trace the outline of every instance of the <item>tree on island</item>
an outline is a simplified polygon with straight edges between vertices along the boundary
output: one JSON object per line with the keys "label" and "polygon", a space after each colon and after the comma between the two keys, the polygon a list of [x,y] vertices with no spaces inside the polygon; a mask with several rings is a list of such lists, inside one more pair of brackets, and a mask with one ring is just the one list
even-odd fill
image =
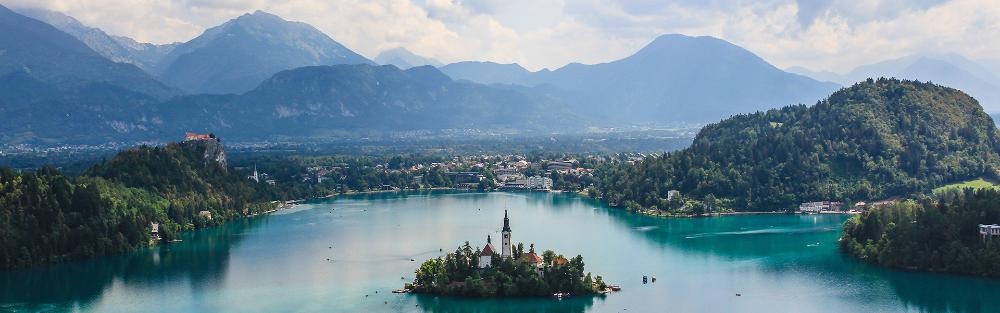
{"label": "tree on island", "polygon": [[556,293],[568,293],[572,295],[591,295],[607,288],[601,277],[592,278],[591,274],[586,272],[582,255],[568,259],[550,250],[544,251],[544,259],[534,253],[534,244],[525,254],[522,244],[517,246],[520,256],[511,258],[493,257],[488,268],[478,268],[480,249],[473,250],[467,242],[452,253],[425,261],[415,273],[416,277],[413,283],[407,286],[417,293],[473,297],[527,297],[550,296]]}

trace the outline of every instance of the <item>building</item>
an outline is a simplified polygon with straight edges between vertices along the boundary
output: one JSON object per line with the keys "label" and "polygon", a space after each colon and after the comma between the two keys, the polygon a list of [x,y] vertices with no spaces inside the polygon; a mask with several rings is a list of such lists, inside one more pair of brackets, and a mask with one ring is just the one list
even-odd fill
{"label": "building", "polygon": [[248,179],[252,180],[256,183],[259,183],[260,181],[260,177],[255,164],[254,165],[254,169],[252,175],[248,176]]}
{"label": "building", "polygon": [[819,202],[809,202],[800,204],[799,211],[806,213],[817,213],[825,211],[840,211],[842,204],[841,202],[825,201],[821,201]]}
{"label": "building", "polygon": [[506,258],[512,258],[511,234],[511,230],[509,224],[509,220],[506,209],[505,211],[504,224],[501,232],[502,234],[502,244],[501,257]]}
{"label": "building", "polygon": [[527,187],[527,179],[516,179],[516,180],[509,182],[504,183],[503,188],[506,189],[526,189]]}
{"label": "building", "polygon": [[501,182],[516,181],[516,180],[524,178],[523,174],[517,173],[513,173],[515,174],[501,174],[496,176],[496,179]]}
{"label": "building", "polygon": [[670,201],[674,200],[675,199],[679,199],[681,195],[681,193],[677,190],[669,190],[667,193],[667,200]]}
{"label": "building", "polygon": [[160,241],[161,239],[160,235],[158,231],[159,227],[159,223],[151,223],[151,236],[152,240],[156,241]]}
{"label": "building", "polygon": [[188,132],[185,135],[185,140],[183,141],[201,140],[205,140],[214,139],[214,136],[210,134],[200,134]]}
{"label": "building", "polygon": [[486,268],[491,266],[492,261],[492,257],[496,254],[495,249],[491,243],[491,239],[488,234],[487,240],[487,244],[480,253],[478,268]]}
{"label": "building", "polygon": [[203,211],[199,211],[198,214],[199,217],[203,217],[209,220],[211,220],[213,219],[212,214],[211,212],[206,210],[201,210]]}
{"label": "building", "polygon": [[994,237],[1000,236],[1000,225],[994,224],[987,225],[979,224],[979,232],[983,241],[990,240]]}
{"label": "building", "polygon": [[506,168],[498,168],[494,170],[494,172],[497,176],[510,175],[517,175],[519,171],[515,168],[504,167]]}
{"label": "building", "polygon": [[570,170],[574,168],[574,166],[572,162],[564,161],[549,161],[546,166],[545,169],[551,171],[566,171]]}
{"label": "building", "polygon": [[530,265],[536,273],[540,275],[544,275],[543,268],[544,270],[545,265],[543,261],[543,258],[534,252],[528,252],[522,254],[519,259],[526,264]]}
{"label": "building", "polygon": [[553,187],[553,182],[551,178],[540,176],[535,176],[531,177],[528,177],[525,186],[526,189],[539,190],[549,190]]}
{"label": "building", "polygon": [[454,184],[464,184],[473,183],[478,184],[485,177],[477,172],[447,172],[446,175]]}
{"label": "building", "polygon": [[889,199],[875,202],[871,203],[868,203],[867,206],[873,208],[882,208],[894,206],[894,205],[900,200],[895,198],[891,198]]}

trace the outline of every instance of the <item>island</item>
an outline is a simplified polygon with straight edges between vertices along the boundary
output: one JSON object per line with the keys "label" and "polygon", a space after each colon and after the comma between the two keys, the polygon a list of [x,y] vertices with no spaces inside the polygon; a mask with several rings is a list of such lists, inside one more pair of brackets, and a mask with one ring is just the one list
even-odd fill
{"label": "island", "polygon": [[501,248],[497,251],[488,235],[486,245],[481,249],[475,249],[467,242],[452,253],[425,261],[416,271],[415,279],[412,284],[407,284],[403,292],[439,295],[471,297],[561,297],[605,294],[615,288],[606,284],[601,276],[593,276],[585,270],[583,257],[579,255],[570,259],[546,249],[540,256],[536,251],[533,243],[526,252],[523,244],[512,245],[509,219],[505,210]]}

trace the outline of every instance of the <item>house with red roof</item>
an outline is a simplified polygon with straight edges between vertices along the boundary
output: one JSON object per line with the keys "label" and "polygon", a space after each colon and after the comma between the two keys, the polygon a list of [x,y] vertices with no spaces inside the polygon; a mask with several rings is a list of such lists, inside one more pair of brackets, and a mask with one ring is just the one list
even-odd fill
{"label": "house with red roof", "polygon": [[496,253],[495,249],[491,243],[491,239],[489,234],[487,238],[487,243],[480,253],[479,260],[479,265],[478,263],[479,268],[486,268],[491,266],[492,258]]}

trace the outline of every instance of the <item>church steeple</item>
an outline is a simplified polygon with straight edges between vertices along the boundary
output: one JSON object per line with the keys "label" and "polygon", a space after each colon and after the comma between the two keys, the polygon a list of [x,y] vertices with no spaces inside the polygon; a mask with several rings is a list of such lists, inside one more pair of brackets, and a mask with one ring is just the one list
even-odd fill
{"label": "church steeple", "polygon": [[502,231],[501,230],[502,236],[502,241],[501,256],[505,258],[510,258],[512,255],[511,230],[509,224],[509,219],[507,214],[507,210],[505,210],[504,225]]}
{"label": "church steeple", "polygon": [[507,210],[505,210],[504,225],[502,231],[503,232],[511,232],[511,230],[509,224],[509,219],[508,217]]}

